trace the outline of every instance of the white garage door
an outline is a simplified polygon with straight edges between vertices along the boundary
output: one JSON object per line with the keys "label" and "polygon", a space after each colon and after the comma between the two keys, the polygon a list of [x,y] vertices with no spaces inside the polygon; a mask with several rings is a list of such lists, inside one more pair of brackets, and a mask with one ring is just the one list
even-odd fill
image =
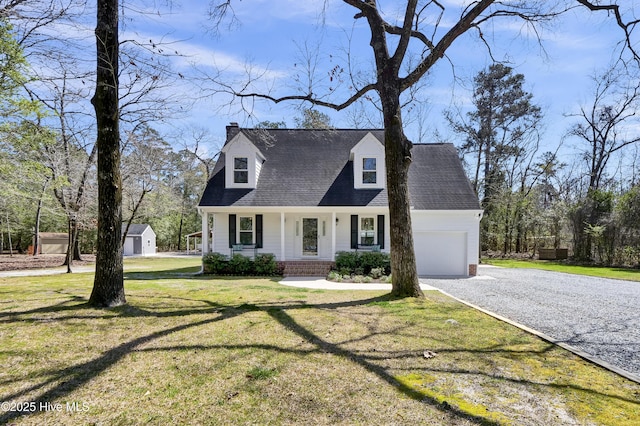
{"label": "white garage door", "polygon": [[414,240],[417,268],[419,276],[464,276],[468,275],[466,255],[467,253],[467,234],[464,232],[416,232]]}

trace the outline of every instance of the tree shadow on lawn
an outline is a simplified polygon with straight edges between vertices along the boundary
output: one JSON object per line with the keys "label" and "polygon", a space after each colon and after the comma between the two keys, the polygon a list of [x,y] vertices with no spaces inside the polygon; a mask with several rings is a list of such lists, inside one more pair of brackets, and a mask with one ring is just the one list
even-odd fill
{"label": "tree shadow on lawn", "polygon": [[[395,300],[391,295],[377,297],[333,303],[308,303],[304,301],[284,301],[280,303],[245,303],[238,305],[222,305],[208,300],[166,297],[167,300],[192,302],[201,306],[192,308],[156,311],[133,305],[127,305],[116,308],[97,310],[87,306],[84,299],[75,297],[48,307],[39,308],[14,314],[19,315],[37,314],[46,312],[63,313],[90,309],[99,315],[88,315],[86,319],[116,318],[171,317],[187,318],[193,315],[211,315],[208,317],[143,335],[109,349],[94,359],[68,367],[41,372],[29,378],[31,382],[41,377],[40,382],[10,394],[0,395],[1,401],[15,401],[34,393],[41,392],[31,399],[39,410],[41,405],[61,399],[75,391],[123,360],[125,356],[135,351],[229,350],[251,348],[291,354],[327,353],[351,362],[373,374],[404,395],[419,401],[454,418],[477,424],[492,425],[499,423],[487,418],[471,414],[459,408],[426,395],[413,388],[398,381],[384,366],[379,365],[375,362],[420,356],[413,351],[390,351],[383,355],[363,354],[345,347],[347,343],[368,338],[375,334],[372,330],[357,338],[337,343],[330,342],[295,319],[288,311],[304,309],[334,310],[349,307],[365,306],[377,302]],[[313,349],[296,349],[266,344],[192,345],[183,345],[155,348],[141,348],[146,344],[179,332],[222,322],[256,311],[263,312],[286,329],[313,345]],[[426,369],[432,372],[454,373],[482,375],[526,385],[569,388],[635,403],[639,402],[571,385],[560,385],[513,379],[486,372],[451,368],[447,369]],[[34,413],[13,411],[0,414],[0,424],[4,424]],[[465,351],[467,352],[496,351],[515,352],[498,347]],[[417,325],[405,326],[383,332],[392,333],[400,332],[402,328],[413,328]],[[73,315],[67,317],[57,318],[53,321],[80,317]],[[554,346],[550,345],[543,352]]]}
{"label": "tree shadow on lawn", "polygon": [[125,280],[151,280],[167,278],[192,277],[200,273],[200,266],[191,266],[189,267],[162,270],[142,271],[137,271],[133,270],[125,271],[123,276]]}

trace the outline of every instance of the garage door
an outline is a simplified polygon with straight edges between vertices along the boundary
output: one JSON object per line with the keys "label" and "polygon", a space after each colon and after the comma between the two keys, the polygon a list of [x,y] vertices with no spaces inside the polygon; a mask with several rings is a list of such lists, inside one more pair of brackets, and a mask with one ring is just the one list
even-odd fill
{"label": "garage door", "polygon": [[416,256],[417,269],[420,276],[464,276],[468,275],[466,254],[467,254],[467,236],[465,232],[416,232],[414,241]]}

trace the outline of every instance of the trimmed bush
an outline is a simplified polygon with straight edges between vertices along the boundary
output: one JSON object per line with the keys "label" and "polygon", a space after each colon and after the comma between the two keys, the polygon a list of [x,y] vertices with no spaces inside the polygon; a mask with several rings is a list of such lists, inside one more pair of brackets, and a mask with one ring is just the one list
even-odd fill
{"label": "trimmed bush", "polygon": [[344,251],[336,253],[336,269],[344,274],[370,275],[372,270],[376,270],[374,273],[379,276],[386,273],[390,273],[390,254],[382,252],[370,252],[366,251],[362,252],[349,252]]}
{"label": "trimmed bush", "polygon": [[254,263],[255,274],[261,276],[271,276],[278,275],[278,267],[277,263],[275,259],[275,255],[270,253],[264,253],[256,256]]}
{"label": "trimmed bush", "polygon": [[273,254],[267,253],[257,255],[255,260],[237,253],[230,259],[226,256],[220,253],[209,253],[203,257],[203,269],[205,274],[245,276],[251,275],[260,276],[272,276],[282,274],[280,270]]}
{"label": "trimmed bush", "polygon": [[207,253],[203,258],[203,271],[205,274],[224,275],[228,273],[228,257],[220,253]]}
{"label": "trimmed bush", "polygon": [[337,270],[342,271],[347,270],[349,274],[354,272],[358,265],[358,252],[345,251],[341,251],[336,253],[335,261]]}
{"label": "trimmed bush", "polygon": [[364,274],[370,274],[371,270],[375,268],[381,269],[390,274],[391,265],[390,267],[390,255],[386,253],[382,252],[372,252],[364,252],[360,253],[359,260],[359,266],[364,270]]}
{"label": "trimmed bush", "polygon": [[244,256],[240,254],[234,254],[232,258],[230,259],[229,264],[230,273],[234,275],[254,275],[254,269],[252,260],[248,257]]}

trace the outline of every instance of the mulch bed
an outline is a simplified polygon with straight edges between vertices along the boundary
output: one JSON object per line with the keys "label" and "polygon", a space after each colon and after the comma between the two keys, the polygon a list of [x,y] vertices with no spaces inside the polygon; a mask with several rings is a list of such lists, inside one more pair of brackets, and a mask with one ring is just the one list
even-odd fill
{"label": "mulch bed", "polygon": [[[51,268],[62,266],[64,263],[66,258],[64,254],[46,254],[33,256],[22,254],[15,254],[11,256],[8,254],[2,254],[0,257],[0,271]],[[87,255],[82,255],[82,261],[73,261],[72,265],[77,266],[81,266],[91,264],[95,262],[95,255]]]}

